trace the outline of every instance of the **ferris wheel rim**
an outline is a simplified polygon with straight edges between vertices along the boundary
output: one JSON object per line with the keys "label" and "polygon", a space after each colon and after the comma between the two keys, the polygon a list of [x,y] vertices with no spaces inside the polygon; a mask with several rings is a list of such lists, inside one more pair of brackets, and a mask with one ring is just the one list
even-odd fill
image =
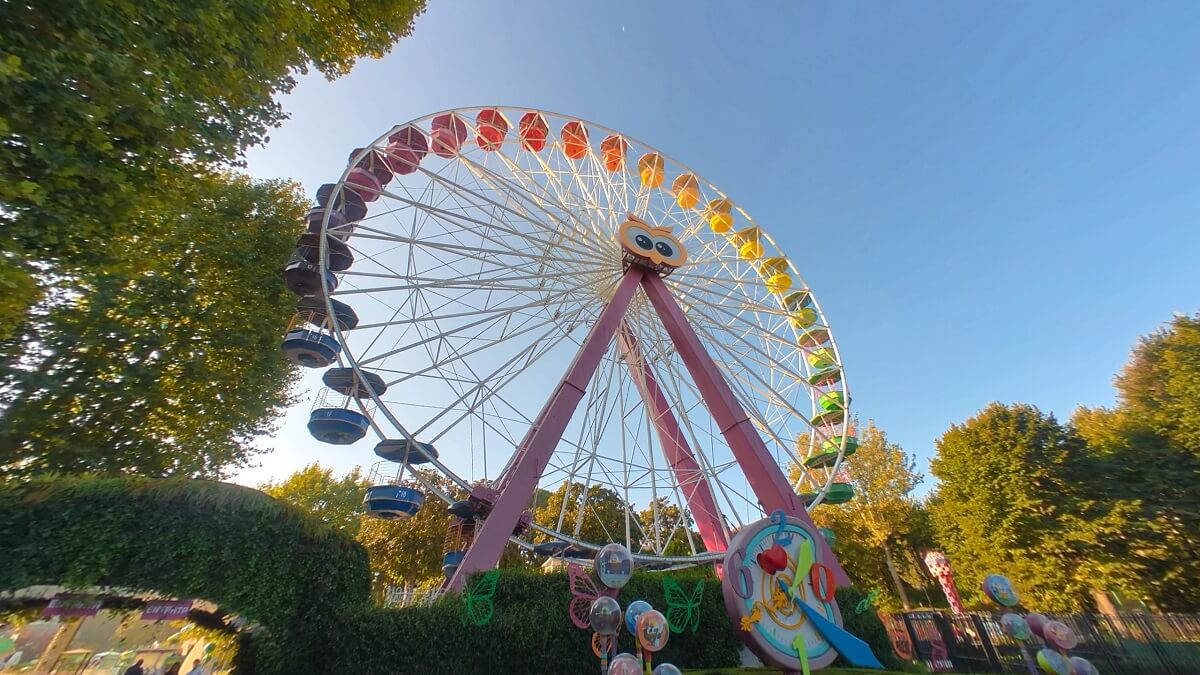
{"label": "ferris wheel rim", "polygon": [[[731,199],[725,192],[683,163],[641,140],[612,128],[579,117],[542,109],[511,106],[467,106],[452,108],[417,117],[401,124],[394,125],[355,154],[335,184],[332,200],[345,190],[348,176],[358,162],[392,134],[408,126],[416,126],[440,115],[453,114],[468,120],[466,113],[489,108],[504,111],[535,112],[555,119],[576,120],[595,130],[618,135],[627,141],[658,153],[664,161],[695,176],[709,190],[723,199]],[[381,411],[394,428],[408,439],[416,440],[380,395],[369,386],[370,400],[377,411]],[[838,455],[815,499],[805,507],[809,510],[821,503],[836,476],[836,470],[844,462],[845,445],[838,448]],[[721,557],[718,553],[694,556],[664,556],[635,553],[635,559],[647,561],[707,562]],[[571,538],[568,533],[534,524],[533,530],[593,550],[602,545]],[[463,489],[470,489],[470,484],[455,471],[435,458],[430,463],[437,472]],[[849,384],[845,382],[844,366],[836,340],[831,333],[826,348],[833,354],[838,368],[842,370],[841,387],[848,401],[850,394]],[[447,504],[454,500],[414,470],[412,476]],[[334,293],[325,274],[320,281],[327,309],[332,316]],[[370,371],[351,350],[347,349],[341,355],[356,372]],[[373,430],[380,439],[390,438],[373,415],[367,415]],[[734,201],[733,207],[745,222],[759,228],[758,222]],[[322,235],[320,239],[322,272],[327,268],[328,239]],[[321,234],[328,234],[331,210],[326,210],[321,223]],[[794,262],[787,258],[788,269],[798,278],[804,280]],[[777,251],[783,251],[764,229],[761,234]],[[826,316],[816,297],[809,295],[820,317]],[[515,536],[512,541],[531,549],[533,544]],[[366,401],[355,399],[364,414],[368,413]],[[335,325],[332,330],[341,338],[345,332]]]}

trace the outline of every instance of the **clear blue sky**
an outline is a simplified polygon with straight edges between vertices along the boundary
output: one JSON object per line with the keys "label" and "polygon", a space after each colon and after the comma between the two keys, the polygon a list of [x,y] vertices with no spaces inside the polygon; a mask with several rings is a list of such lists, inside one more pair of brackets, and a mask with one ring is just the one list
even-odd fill
{"label": "clear blue sky", "polygon": [[[283,103],[292,118],[248,158],[254,176],[295,178],[312,194],[319,184],[337,179],[349,153],[395,124],[449,107],[495,104],[537,107],[577,115],[647,141],[686,164],[733,196],[785,249],[817,293],[838,338],[858,414],[873,418],[925,466],[940,433],[991,401],[1027,401],[1066,418],[1076,406],[1112,403],[1111,379],[1137,337],[1178,313],[1200,308],[1200,4],[1087,2],[744,3],[667,3],[457,2],[433,0],[412,33],[383,60],[364,62],[336,83],[309,77]],[[316,461],[342,469],[374,462],[369,446],[345,449],[317,444],[303,428],[310,404],[301,402],[266,446],[275,450],[238,479],[252,484]],[[834,245],[813,249],[812,234],[823,232]],[[301,393],[316,391],[320,380],[308,377]]]}

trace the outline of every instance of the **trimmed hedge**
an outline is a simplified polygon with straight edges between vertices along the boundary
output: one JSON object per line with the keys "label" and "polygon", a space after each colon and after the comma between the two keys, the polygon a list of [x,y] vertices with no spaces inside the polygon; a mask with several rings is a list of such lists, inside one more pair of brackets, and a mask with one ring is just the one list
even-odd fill
{"label": "trimmed hedge", "polygon": [[[578,629],[569,621],[567,609],[570,595],[566,573],[503,569],[494,598],[496,612],[487,626],[463,625],[464,607],[459,596],[444,597],[431,606],[394,610],[372,609],[349,616],[335,626],[330,641],[332,653],[327,672],[368,675],[439,674],[455,675],[515,672],[540,674],[592,673],[600,667],[590,648],[591,631]],[[672,634],[665,649],[655,654],[654,663],[671,662],[682,668],[716,668],[737,665],[740,642],[726,616],[720,586],[710,567],[670,574],[689,592],[700,579],[705,581],[698,631]],[[636,573],[617,597],[622,606],[641,598],[665,613],[667,605],[662,591],[662,573]],[[635,652],[631,635],[623,630],[618,642],[620,651]]]}
{"label": "trimmed hedge", "polygon": [[324,631],[324,623],[348,609],[366,606],[369,596],[369,571],[366,553],[359,545],[314,520],[310,515],[255,490],[225,483],[179,479],[75,477],[46,478],[0,485],[0,539],[6,552],[0,570],[0,589],[11,590],[35,584],[58,584],[76,587],[105,586],[158,592],[181,598],[204,598],[266,627],[257,647],[257,672],[304,672],[322,650],[315,638]]}
{"label": "trimmed hedge", "polygon": [[[871,606],[861,614],[855,614],[855,608],[866,595],[854,587],[843,587],[836,590],[836,598],[843,620],[843,627],[849,632],[867,643],[885,668],[899,670],[902,666],[893,653],[887,630],[877,613],[879,608]],[[834,663],[834,667],[850,667],[840,656]]]}
{"label": "trimmed hedge", "polygon": [[[360,675],[511,673],[594,673],[599,666],[590,649],[591,630],[576,629],[566,614],[570,596],[566,572],[545,573],[535,570],[502,570],[494,598],[495,612],[488,626],[465,625],[462,598],[448,595],[427,608],[383,609],[369,606],[369,570],[364,549],[301,511],[249,488],[221,483],[175,479],[80,477],[47,478],[0,486],[0,541],[5,553],[0,569],[0,591],[36,584],[55,584],[78,587],[105,586],[207,599],[264,627],[242,636],[236,667],[241,675],[344,673]],[[698,631],[675,633],[654,660],[690,669],[731,667],[738,663],[739,637],[726,615],[720,585],[711,567],[669,573],[688,592],[702,579],[705,583]],[[839,589],[837,597],[847,629],[864,639],[886,665],[894,664],[886,632],[874,611],[853,614],[862,594],[854,589]],[[641,598],[666,613],[661,573],[636,573],[618,597],[622,606]],[[619,651],[635,652],[632,636],[622,631]]]}

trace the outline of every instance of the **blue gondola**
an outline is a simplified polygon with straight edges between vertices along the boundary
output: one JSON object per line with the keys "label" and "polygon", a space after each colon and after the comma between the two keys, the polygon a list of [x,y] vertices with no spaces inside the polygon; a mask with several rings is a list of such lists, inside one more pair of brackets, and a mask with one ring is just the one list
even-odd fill
{"label": "blue gondola", "polygon": [[[345,271],[353,265],[354,259],[353,254],[348,244],[334,236],[325,236],[326,246],[328,253],[328,268],[335,272]],[[315,264],[320,263],[320,252],[321,238],[319,234],[308,232],[300,236],[297,241],[296,253],[306,261]]]}
{"label": "blue gondola", "polygon": [[[359,195],[352,190],[341,190],[332,206],[344,214],[346,222],[352,222],[360,220],[367,214],[366,204]],[[316,195],[317,203],[321,206],[328,206],[330,198],[336,188],[336,184],[324,184],[318,188]]]}
{"label": "blue gondola", "polygon": [[438,453],[432,444],[419,442],[413,442],[411,449],[407,440],[400,439],[386,439],[375,445],[375,453],[380,457],[386,460],[414,465],[427,463],[438,458]]}
{"label": "blue gondola", "polygon": [[307,425],[310,432],[317,440],[330,444],[341,445],[351,444],[363,438],[366,434],[370,423],[368,417],[357,411],[344,408],[319,408],[312,411]]}
{"label": "blue gondola", "polygon": [[332,364],[340,351],[340,344],[332,337],[322,332],[305,329],[296,329],[288,332],[282,343],[282,349],[287,360],[292,363],[310,368],[323,368]]}
{"label": "blue gondola", "polygon": [[[325,298],[314,296],[302,297],[296,306],[297,312],[310,318],[311,322],[318,325],[325,324],[328,318]],[[359,319],[353,309],[345,303],[335,299],[330,299],[339,331],[351,330],[357,327]]]}
{"label": "blue gondola", "polygon": [[336,210],[330,211],[323,207],[311,208],[305,215],[307,231],[312,234],[317,234],[321,232],[322,226],[328,211],[329,217],[325,232],[332,237],[343,242],[350,238],[356,227],[355,221],[348,221],[342,213]]}
{"label": "blue gondola", "polygon": [[324,384],[331,389],[345,396],[353,396],[359,398],[370,398],[372,389],[377,396],[382,396],[387,390],[386,384],[378,374],[367,371],[360,371],[357,376],[353,368],[338,367],[330,369],[324,373],[322,379]]}
{"label": "blue gondola", "polygon": [[457,570],[462,561],[465,556],[465,551],[449,551],[444,554],[442,570],[446,578],[451,578]]}
{"label": "blue gondola", "polygon": [[364,497],[363,503],[366,513],[371,516],[387,520],[393,520],[409,518],[417,513],[425,500],[425,495],[416,489],[394,485],[379,485],[368,488]]}
{"label": "blue gondola", "polygon": [[[319,265],[306,261],[302,257],[294,255],[292,260],[287,265],[284,272],[285,282],[289,290],[299,296],[320,296],[324,292],[321,283],[321,275]],[[330,292],[337,288],[338,280],[332,271],[327,271],[325,275]]]}
{"label": "blue gondola", "polygon": [[447,509],[450,514],[462,519],[467,520],[475,518],[478,513],[477,506],[468,500],[464,499],[453,502]]}
{"label": "blue gondola", "polygon": [[533,545],[533,551],[538,554],[548,556],[554,556],[562,552],[568,546],[567,542],[561,541],[550,541]]}

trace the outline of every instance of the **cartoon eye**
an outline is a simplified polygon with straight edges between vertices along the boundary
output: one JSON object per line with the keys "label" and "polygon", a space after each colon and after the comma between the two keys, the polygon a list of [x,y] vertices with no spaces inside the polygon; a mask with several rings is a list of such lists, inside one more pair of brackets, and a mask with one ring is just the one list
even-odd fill
{"label": "cartoon eye", "polygon": [[[660,239],[654,245],[655,250],[664,257],[669,258],[674,255],[674,249],[669,243],[665,242]],[[645,248],[649,248],[648,244]],[[638,243],[641,244],[640,240]]]}
{"label": "cartoon eye", "polygon": [[[648,235],[639,233],[634,238],[634,242],[641,248],[645,250],[650,250],[655,247],[653,244],[651,239]],[[658,245],[662,247],[662,244]]]}

